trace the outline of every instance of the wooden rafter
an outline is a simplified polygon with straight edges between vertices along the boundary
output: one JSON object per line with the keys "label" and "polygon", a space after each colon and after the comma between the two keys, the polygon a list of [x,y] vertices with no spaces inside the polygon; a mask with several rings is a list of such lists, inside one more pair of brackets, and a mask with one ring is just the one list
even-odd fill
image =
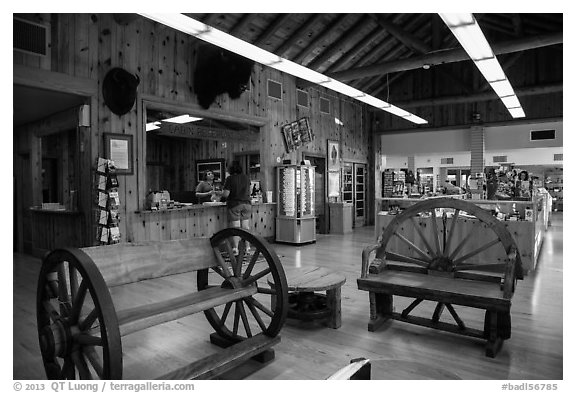
{"label": "wooden rafter", "polygon": [[302,25],[296,29],[294,33],[275,50],[274,51],[277,55],[282,57],[300,38],[305,32],[321,18],[321,14],[312,14]]}
{"label": "wooden rafter", "polygon": [[360,37],[357,42],[352,49],[343,54],[342,56],[326,69],[326,72],[334,71],[342,67],[346,64],[353,58],[363,51],[366,47],[370,45],[381,36],[383,32],[378,26],[372,30],[364,37]]}
{"label": "wooden rafter", "polygon": [[316,47],[336,30],[340,26],[342,22],[349,14],[339,14],[335,19],[331,21],[329,25],[322,31],[302,50],[295,56],[292,60],[297,63],[301,63],[304,58],[313,51]]}
{"label": "wooden rafter", "polygon": [[425,53],[430,52],[431,48],[412,34],[394,23],[385,18],[380,14],[371,14],[372,17],[378,24],[406,46],[414,52],[419,53]]}
{"label": "wooden rafter", "polygon": [[335,41],[318,56],[308,63],[307,67],[312,69],[316,69],[321,66],[343,48],[347,46],[365,27],[368,22],[368,17],[365,15],[359,15],[359,18],[357,22],[341,36]]}
{"label": "wooden rafter", "polygon": [[[462,48],[454,48],[447,50],[435,52],[406,59],[371,65],[329,74],[333,78],[343,81],[357,79],[365,77],[393,72],[403,71],[420,68],[426,64],[435,65],[470,60],[467,54]],[[563,34],[561,32],[537,36],[502,42],[494,44],[492,48],[495,54],[513,53],[548,46],[560,44],[563,42]]]}
{"label": "wooden rafter", "polygon": [[256,14],[243,14],[243,15],[237,23],[230,29],[229,34],[233,35],[237,35],[241,32],[245,30],[246,26],[258,15]]}
{"label": "wooden rafter", "polygon": [[279,30],[283,24],[287,22],[290,18],[292,14],[279,14],[269,25],[262,34],[260,34],[253,44],[257,46],[260,46],[265,44],[267,40],[268,40],[273,36],[275,32]]}

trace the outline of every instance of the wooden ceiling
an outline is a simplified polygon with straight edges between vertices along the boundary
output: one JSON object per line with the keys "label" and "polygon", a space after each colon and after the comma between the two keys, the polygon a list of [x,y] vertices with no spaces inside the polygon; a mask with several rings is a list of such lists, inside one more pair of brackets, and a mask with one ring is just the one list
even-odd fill
{"label": "wooden ceiling", "polygon": [[[465,64],[470,67],[471,62],[454,37],[437,14],[351,14],[345,13],[323,14],[270,14],[187,14],[196,19],[285,58],[346,83],[371,95],[385,99],[395,84],[411,71],[431,67],[444,77],[446,82],[460,86],[462,92],[469,94],[474,93],[473,81],[460,79],[452,72],[453,68],[444,68],[443,64]],[[505,70],[518,60],[522,51],[539,49],[552,46],[558,48],[556,61],[562,61],[562,44],[563,14],[530,13],[526,14],[474,14],[477,20],[499,58]],[[561,86],[562,74],[553,81]]]}

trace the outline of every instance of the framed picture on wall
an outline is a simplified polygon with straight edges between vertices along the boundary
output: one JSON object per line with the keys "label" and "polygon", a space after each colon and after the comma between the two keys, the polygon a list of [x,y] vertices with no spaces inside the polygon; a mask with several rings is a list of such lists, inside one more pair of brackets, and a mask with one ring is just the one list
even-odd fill
{"label": "framed picture on wall", "polygon": [[204,180],[207,172],[211,171],[214,175],[214,183],[222,183],[225,179],[224,180],[225,172],[225,159],[203,159],[196,161],[196,175],[197,183]]}
{"label": "framed picture on wall", "polygon": [[311,130],[309,124],[308,118],[304,117],[305,118],[302,118],[297,121],[298,127],[300,134],[300,138],[303,144],[307,143],[312,141],[312,135]]}
{"label": "framed picture on wall", "polygon": [[282,135],[285,143],[286,150],[288,153],[294,150],[295,148],[293,140],[293,138],[292,123],[288,123],[281,128]]}
{"label": "framed picture on wall", "polygon": [[339,141],[329,140],[327,142],[327,151],[328,171],[339,171],[340,167],[340,154]]}
{"label": "framed picture on wall", "polygon": [[133,166],[133,139],[132,135],[109,133],[104,133],[104,150],[105,157],[113,161],[116,168],[116,174],[122,175],[133,174],[134,169]]}

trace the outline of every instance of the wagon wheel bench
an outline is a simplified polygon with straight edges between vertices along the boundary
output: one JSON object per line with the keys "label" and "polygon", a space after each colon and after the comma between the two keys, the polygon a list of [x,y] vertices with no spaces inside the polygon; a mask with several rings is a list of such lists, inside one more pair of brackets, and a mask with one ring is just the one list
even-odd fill
{"label": "wagon wheel bench", "polygon": [[[289,294],[288,295],[288,317],[305,321],[321,319],[326,320],[328,327],[335,329],[341,328],[341,288],[346,281],[346,277],[341,274],[321,267],[311,266],[289,269],[285,270]],[[273,281],[269,281],[270,288],[274,289],[275,284]],[[317,293],[319,292],[325,292],[325,294]]]}
{"label": "wagon wheel bench", "polygon": [[[44,258],[39,277],[37,295],[37,322],[40,346],[46,374],[49,379],[123,379],[122,336],[196,313],[203,312],[216,333],[211,336],[211,341],[227,348],[191,364],[163,375],[158,379],[204,379],[216,377],[256,355],[263,355],[261,360],[268,361],[274,357],[271,347],[280,341],[279,333],[287,316],[287,286],[284,271],[274,250],[260,237],[242,229],[230,228],[219,232],[210,238],[197,238],[160,242],[130,243],[74,249],[60,249],[52,251]],[[181,296],[161,299],[125,309],[117,310],[109,291],[119,289],[129,292],[152,281],[179,274],[196,272],[197,290],[191,289]],[[234,256],[230,242],[233,236],[239,238],[239,254]],[[265,284],[274,281],[273,291]]]}
{"label": "wagon wheel bench", "polygon": [[[505,339],[510,338],[511,332],[510,308],[516,280],[522,278],[522,263],[514,241],[504,225],[489,212],[472,203],[448,197],[426,199],[410,207],[395,217],[383,231],[377,244],[365,248],[362,255],[361,277],[357,280],[358,288],[369,292],[370,314],[369,331],[374,331],[389,318],[486,340],[486,356],[495,357]],[[474,229],[457,244],[454,240],[458,235],[460,220],[475,220],[476,228],[490,229],[492,239],[472,250],[466,248],[466,243],[479,234]],[[485,310],[484,330],[469,328],[460,318],[453,305],[465,306]],[[436,307],[430,319],[409,314],[424,301],[437,302]],[[413,302],[402,312],[395,312],[393,305],[393,296],[413,298]],[[482,253],[494,247],[501,249],[496,260],[483,260]],[[446,308],[456,324],[440,321],[440,316]],[[446,214],[438,217],[436,209],[453,209],[453,214],[449,222]],[[399,242],[403,245],[402,252],[397,250]],[[375,253],[375,258],[371,259],[371,253]]]}

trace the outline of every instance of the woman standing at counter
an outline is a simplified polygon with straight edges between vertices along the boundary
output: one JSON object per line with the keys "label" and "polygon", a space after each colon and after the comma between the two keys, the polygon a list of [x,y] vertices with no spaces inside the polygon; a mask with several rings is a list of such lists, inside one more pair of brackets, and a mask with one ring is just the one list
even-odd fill
{"label": "woman standing at counter", "polygon": [[212,171],[207,171],[204,176],[204,180],[200,182],[196,188],[196,196],[198,199],[198,203],[209,202],[211,201],[211,198],[214,192],[214,185],[213,183],[214,179],[214,175]]}
{"label": "woman standing at counter", "polygon": [[[251,182],[249,176],[242,173],[242,168],[238,161],[233,161],[230,170],[230,176],[226,178],[222,193],[223,197],[227,198],[228,218],[232,227],[240,227],[247,230],[251,230],[249,221],[251,214],[250,189]],[[234,238],[233,253],[238,254],[238,239]]]}

